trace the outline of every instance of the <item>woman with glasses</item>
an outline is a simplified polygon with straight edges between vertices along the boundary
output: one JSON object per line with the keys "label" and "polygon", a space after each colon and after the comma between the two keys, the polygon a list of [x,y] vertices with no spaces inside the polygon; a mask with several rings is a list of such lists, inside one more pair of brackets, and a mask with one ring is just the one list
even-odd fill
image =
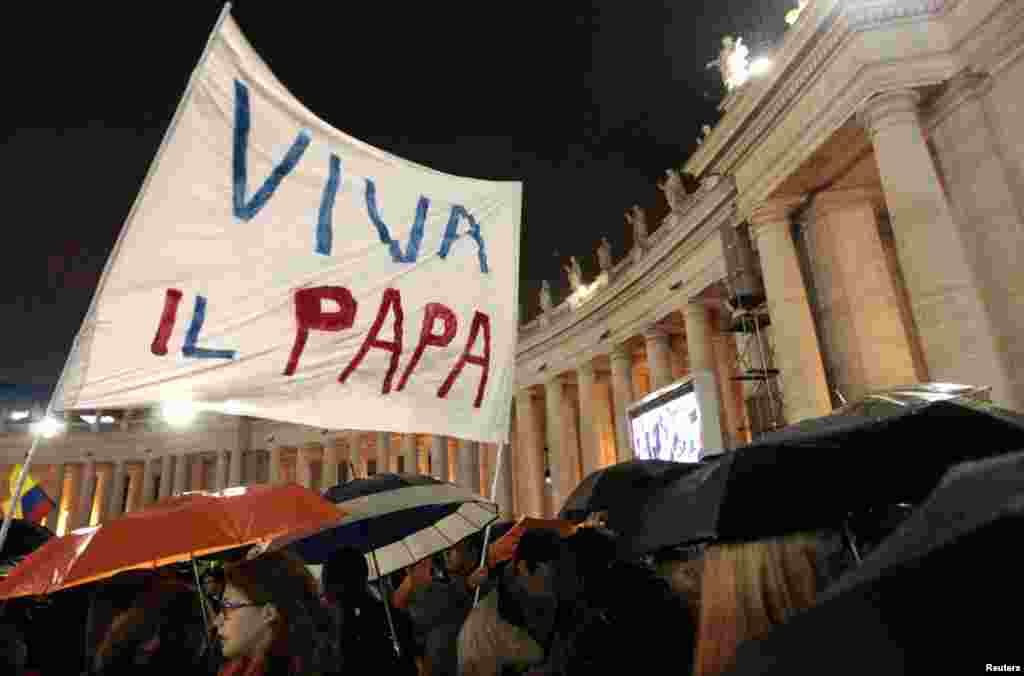
{"label": "woman with glasses", "polygon": [[333,614],[321,603],[316,581],[298,558],[284,552],[272,552],[224,566],[225,585],[214,624],[222,645],[223,656],[228,661],[220,672],[221,676],[326,676],[341,672],[341,656],[337,647],[337,623]]}

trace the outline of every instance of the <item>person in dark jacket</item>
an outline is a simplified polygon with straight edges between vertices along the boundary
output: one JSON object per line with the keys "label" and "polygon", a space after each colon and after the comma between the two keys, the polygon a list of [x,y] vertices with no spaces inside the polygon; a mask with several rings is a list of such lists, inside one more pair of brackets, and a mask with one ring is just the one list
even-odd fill
{"label": "person in dark jacket", "polygon": [[20,632],[13,625],[0,623],[0,673],[15,676],[23,676],[27,658],[27,646]]}
{"label": "person in dark jacket", "polygon": [[369,568],[364,554],[355,548],[347,547],[334,553],[324,566],[321,578],[321,584],[325,600],[337,608],[341,616],[341,635],[340,639],[345,671],[356,674],[375,672],[400,675],[417,673],[412,625],[407,613],[391,607],[391,620],[394,626],[401,654],[396,654],[387,615],[382,601],[373,597],[368,588]]}

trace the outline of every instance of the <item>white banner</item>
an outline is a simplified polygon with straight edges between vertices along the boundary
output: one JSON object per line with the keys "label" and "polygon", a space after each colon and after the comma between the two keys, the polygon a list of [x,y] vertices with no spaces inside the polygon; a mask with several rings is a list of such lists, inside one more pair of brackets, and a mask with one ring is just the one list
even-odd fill
{"label": "white banner", "polygon": [[[66,371],[56,409],[114,409],[188,400],[219,410],[330,429],[362,429],[439,434],[487,442],[507,441],[515,356],[521,183],[484,181],[451,176],[408,162],[353,139],[315,117],[276,80],[229,15],[216,32],[111,262]],[[350,105],[373,105],[364,92],[348,91]],[[345,89],[344,77],[327,77],[323,85]],[[422,105],[448,105],[443,98]]]}

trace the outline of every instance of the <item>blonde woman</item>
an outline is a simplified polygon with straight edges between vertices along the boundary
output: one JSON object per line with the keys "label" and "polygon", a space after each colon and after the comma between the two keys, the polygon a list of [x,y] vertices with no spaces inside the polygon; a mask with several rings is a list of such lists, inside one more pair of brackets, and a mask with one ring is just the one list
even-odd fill
{"label": "blonde woman", "polygon": [[776,539],[736,544],[721,544],[708,547],[704,560],[700,602],[700,617],[694,676],[716,676],[728,670],[733,664],[738,647],[742,642],[763,637],[774,627],[785,622],[796,612],[810,607],[815,604],[818,575],[817,555],[819,543],[817,536],[801,534]]}

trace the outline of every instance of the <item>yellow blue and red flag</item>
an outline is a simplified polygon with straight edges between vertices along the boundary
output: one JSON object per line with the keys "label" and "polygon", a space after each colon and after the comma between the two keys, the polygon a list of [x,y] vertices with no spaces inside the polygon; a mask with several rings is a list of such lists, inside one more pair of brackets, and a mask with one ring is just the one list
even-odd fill
{"label": "yellow blue and red flag", "polygon": [[[29,474],[26,478],[19,505],[14,506],[14,518],[22,518],[40,524],[56,505],[38,482]],[[7,500],[4,506],[4,512],[11,511],[11,504],[22,466],[18,464],[13,467],[9,478],[11,498]]]}

